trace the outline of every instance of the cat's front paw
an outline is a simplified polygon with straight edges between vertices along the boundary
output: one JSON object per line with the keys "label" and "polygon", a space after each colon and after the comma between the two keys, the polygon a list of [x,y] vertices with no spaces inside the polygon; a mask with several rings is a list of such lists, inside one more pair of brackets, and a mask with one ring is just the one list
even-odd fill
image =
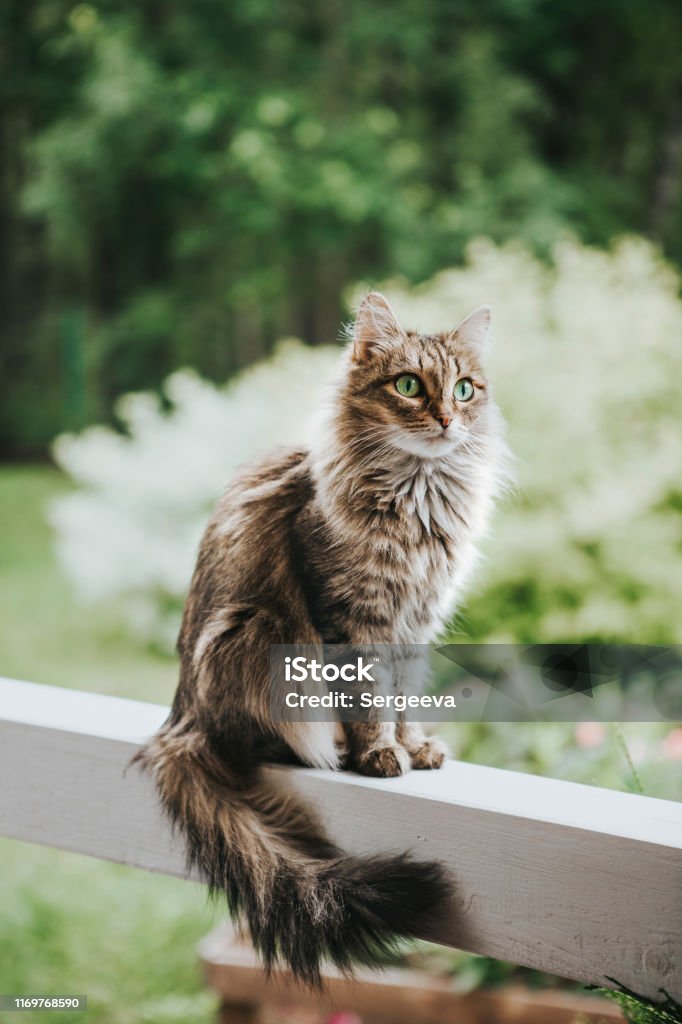
{"label": "cat's front paw", "polygon": [[387,745],[373,749],[355,757],[355,767],[358,772],[365,775],[379,777],[395,777],[403,774],[410,769],[410,757],[405,749],[396,745]]}
{"label": "cat's front paw", "polygon": [[449,751],[445,743],[439,739],[435,738],[428,738],[416,749],[410,752],[411,765],[413,769],[420,770],[440,769],[449,755]]}

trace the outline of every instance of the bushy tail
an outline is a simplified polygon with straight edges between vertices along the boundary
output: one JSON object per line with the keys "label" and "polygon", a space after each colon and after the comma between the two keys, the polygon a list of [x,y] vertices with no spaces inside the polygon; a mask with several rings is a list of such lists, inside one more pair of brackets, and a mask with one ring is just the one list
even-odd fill
{"label": "bushy tail", "polygon": [[344,855],[325,838],[312,814],[292,795],[283,793],[261,779],[245,787],[213,753],[205,736],[188,728],[166,725],[134,759],[153,772],[164,809],[186,839],[188,866],[196,869],[214,893],[225,895],[232,913],[247,920],[253,942],[268,969],[283,961],[304,984],[319,985],[321,963],[328,959],[346,972],[356,964],[377,965],[394,950],[397,937],[424,935],[429,922],[441,911],[450,888],[442,868],[434,862],[416,862],[406,855],[359,858]]}

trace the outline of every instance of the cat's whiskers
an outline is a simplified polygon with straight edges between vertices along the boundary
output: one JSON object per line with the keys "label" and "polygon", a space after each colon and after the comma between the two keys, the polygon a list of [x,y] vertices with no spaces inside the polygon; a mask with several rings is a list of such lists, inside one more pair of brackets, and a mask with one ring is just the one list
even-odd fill
{"label": "cat's whiskers", "polygon": [[[349,489],[349,494],[353,494],[359,490],[367,490],[368,487],[375,490],[382,490],[382,477],[389,475],[386,465],[382,460],[384,455],[388,453],[393,447],[386,443],[379,448],[375,450],[359,464],[353,464],[351,468],[353,476]],[[378,469],[380,473],[376,474]]]}
{"label": "cat's whiskers", "polygon": [[361,473],[372,464],[382,460],[383,456],[395,449],[390,441],[384,441],[372,448],[365,457],[365,458],[358,463],[354,463],[354,473]]}

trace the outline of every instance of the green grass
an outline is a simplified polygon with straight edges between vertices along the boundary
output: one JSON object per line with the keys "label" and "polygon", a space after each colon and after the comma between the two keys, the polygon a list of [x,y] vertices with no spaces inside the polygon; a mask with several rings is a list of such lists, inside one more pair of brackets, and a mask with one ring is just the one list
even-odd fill
{"label": "green grass", "polygon": [[108,619],[105,611],[79,605],[53,554],[50,530],[44,515],[50,499],[68,489],[67,481],[55,469],[32,467],[0,467],[0,675],[49,684],[134,697],[142,700],[170,702],[176,681],[175,662],[138,648],[121,630],[117,623]]}
{"label": "green grass", "polygon": [[215,1000],[203,985],[195,945],[214,923],[214,913],[208,908],[204,890],[197,885],[57,851],[0,840],[0,992],[8,994],[87,994],[88,1013],[22,1013],[21,1021],[118,1024],[206,1024],[214,1019]]}
{"label": "green grass", "polygon": [[[214,1018],[215,1000],[204,988],[196,956],[196,942],[214,923],[215,913],[207,907],[205,891],[196,885],[82,857],[7,840],[0,840],[0,994],[88,994],[88,1013],[22,1013],[21,1021],[102,1024],[172,1023],[206,1024]],[[78,606],[54,558],[44,509],[51,498],[69,486],[56,471],[42,467],[0,468],[0,674],[16,678],[130,696],[145,700],[169,701],[175,684],[175,663],[138,649],[100,612]]]}

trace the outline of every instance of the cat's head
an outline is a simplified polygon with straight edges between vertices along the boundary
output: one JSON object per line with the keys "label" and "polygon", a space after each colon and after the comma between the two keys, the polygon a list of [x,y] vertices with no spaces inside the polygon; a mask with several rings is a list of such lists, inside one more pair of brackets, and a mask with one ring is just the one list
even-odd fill
{"label": "cat's head", "polygon": [[482,367],[482,356],[491,319],[490,307],[482,305],[450,331],[426,335],[404,329],[398,322],[387,301],[381,294],[374,292],[366,296],[360,307],[354,326],[343,402],[357,429],[379,442],[423,458],[441,457],[485,432],[491,401],[488,382]]}

